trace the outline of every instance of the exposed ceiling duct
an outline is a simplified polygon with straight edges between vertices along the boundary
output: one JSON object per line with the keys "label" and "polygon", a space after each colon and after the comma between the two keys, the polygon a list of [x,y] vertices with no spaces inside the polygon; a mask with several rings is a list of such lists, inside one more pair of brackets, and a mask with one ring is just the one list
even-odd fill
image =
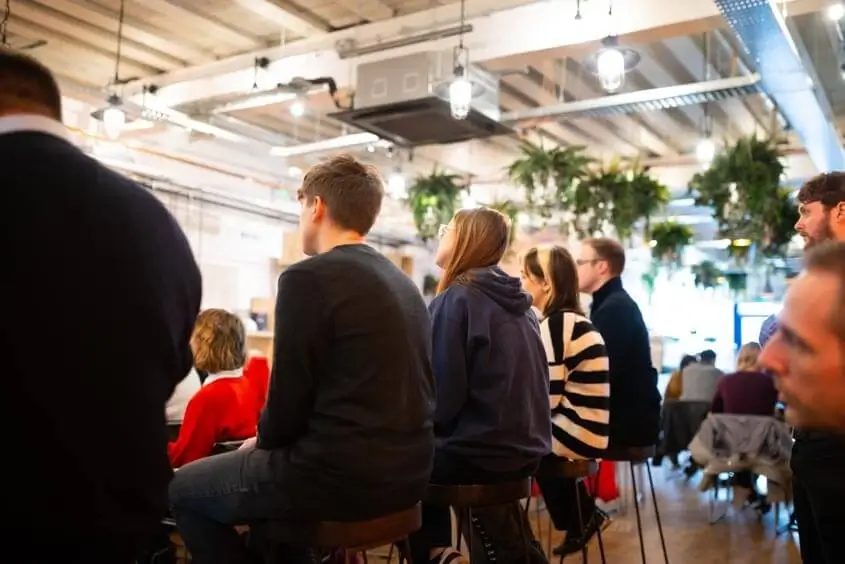
{"label": "exposed ceiling duct", "polygon": [[823,172],[845,169],[845,153],[831,117],[825,111],[815,91],[816,86],[798,50],[777,4],[769,0],[716,0],[716,4],[756,66],[761,78],[761,85],[805,145],[809,156],[818,170]]}
{"label": "exposed ceiling duct", "polygon": [[598,118],[622,115],[695,105],[761,93],[759,74],[744,76],[630,92],[571,102],[567,102],[556,105],[511,112],[502,115],[501,120],[506,123],[537,122],[557,120],[564,117],[572,119],[579,118]]}

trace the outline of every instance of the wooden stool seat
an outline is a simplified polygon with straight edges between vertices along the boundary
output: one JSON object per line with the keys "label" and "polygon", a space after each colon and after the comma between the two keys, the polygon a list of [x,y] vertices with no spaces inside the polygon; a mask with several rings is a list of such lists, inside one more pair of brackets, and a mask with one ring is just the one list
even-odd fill
{"label": "wooden stool seat", "polygon": [[429,484],[426,494],[425,502],[438,506],[449,506],[457,508],[474,508],[487,507],[506,504],[530,497],[531,491],[531,478],[498,484],[452,485]]}
{"label": "wooden stool seat", "polygon": [[344,549],[350,552],[361,552],[403,540],[410,534],[420,529],[422,524],[421,506],[418,504],[411,508],[369,520],[348,522],[327,521],[312,523],[294,523],[287,521],[264,521],[259,526],[271,541],[317,549]]}
{"label": "wooden stool seat", "polygon": [[604,455],[603,460],[621,462],[629,462],[635,465],[645,463],[654,457],[656,453],[656,446],[648,446],[646,447],[629,447],[613,449],[608,449]]}
{"label": "wooden stool seat", "polygon": [[597,473],[599,468],[599,463],[595,460],[573,460],[557,457],[545,457],[536,473],[542,476],[546,476],[571,479],[587,478]]}

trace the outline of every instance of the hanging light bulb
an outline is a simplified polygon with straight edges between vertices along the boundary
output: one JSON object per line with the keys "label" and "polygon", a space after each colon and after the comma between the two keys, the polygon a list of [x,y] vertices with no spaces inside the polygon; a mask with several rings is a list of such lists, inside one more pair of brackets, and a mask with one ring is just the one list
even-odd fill
{"label": "hanging light bulb", "polygon": [[472,99],[472,83],[461,73],[459,76],[456,69],[456,75],[449,87],[449,99],[452,118],[460,120],[466,119],[469,113]]}
{"label": "hanging light bulb", "polygon": [[478,203],[475,199],[471,194],[469,190],[464,190],[461,195],[461,209],[473,209],[479,207]]}
{"label": "hanging light bulb", "polygon": [[119,107],[112,105],[107,108],[103,111],[102,118],[105,134],[111,139],[117,139],[120,135],[126,122],[126,113]]}
{"label": "hanging light bulb", "polygon": [[613,92],[619,89],[623,85],[625,74],[625,56],[615,47],[608,47],[601,50],[596,57],[596,73],[601,84],[604,89],[609,92]]}
{"label": "hanging light bulb", "polygon": [[296,99],[290,104],[289,111],[292,117],[302,117],[306,111],[306,107],[304,102],[300,99]]}
{"label": "hanging light bulb", "polygon": [[716,144],[708,137],[701,140],[696,147],[696,157],[699,163],[708,168],[710,164],[715,156],[716,150]]}

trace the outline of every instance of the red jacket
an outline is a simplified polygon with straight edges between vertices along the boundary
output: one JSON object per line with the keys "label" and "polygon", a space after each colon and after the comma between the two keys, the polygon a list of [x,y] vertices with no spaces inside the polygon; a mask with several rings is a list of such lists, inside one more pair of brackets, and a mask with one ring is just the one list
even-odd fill
{"label": "red jacket", "polygon": [[209,376],[202,388],[192,397],[187,406],[177,441],[169,443],[168,452],[172,467],[177,468],[196,460],[210,455],[215,443],[225,441],[246,439],[256,435],[258,416],[255,392],[247,379],[242,376]]}

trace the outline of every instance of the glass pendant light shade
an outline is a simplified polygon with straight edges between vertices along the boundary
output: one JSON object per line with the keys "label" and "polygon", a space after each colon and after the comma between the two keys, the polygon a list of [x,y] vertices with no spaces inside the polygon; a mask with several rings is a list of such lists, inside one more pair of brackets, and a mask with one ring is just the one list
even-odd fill
{"label": "glass pendant light shade", "polygon": [[103,111],[102,118],[105,134],[112,139],[117,139],[120,135],[126,122],[126,114],[122,109],[116,106],[110,106]]}
{"label": "glass pendant light shade", "polygon": [[456,76],[451,83],[449,87],[449,99],[452,117],[456,119],[464,119],[468,116],[471,104],[473,88],[471,82],[466,78],[462,76]]}
{"label": "glass pendant light shade", "polygon": [[613,92],[619,89],[623,85],[625,74],[625,57],[616,47],[609,47],[602,50],[596,57],[596,74],[603,88],[609,92]]}

